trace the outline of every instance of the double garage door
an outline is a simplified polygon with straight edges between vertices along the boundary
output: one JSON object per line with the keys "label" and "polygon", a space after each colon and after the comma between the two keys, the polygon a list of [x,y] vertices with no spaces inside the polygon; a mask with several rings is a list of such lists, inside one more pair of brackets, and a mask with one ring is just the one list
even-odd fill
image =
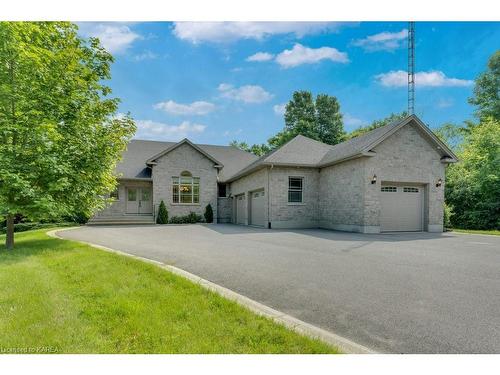
{"label": "double garage door", "polygon": [[397,184],[393,183],[384,183],[381,187],[380,195],[381,211],[381,216],[380,221],[381,227],[381,231],[385,232],[394,231],[422,231],[424,226],[424,187],[422,186]]}
{"label": "double garage door", "polygon": [[[265,194],[263,190],[248,193],[249,201],[249,218],[248,223],[251,225],[260,226],[264,226],[265,198]],[[245,200],[245,196],[246,195],[242,194],[235,197],[236,201],[236,224],[246,224],[245,219],[245,207],[246,209]]]}

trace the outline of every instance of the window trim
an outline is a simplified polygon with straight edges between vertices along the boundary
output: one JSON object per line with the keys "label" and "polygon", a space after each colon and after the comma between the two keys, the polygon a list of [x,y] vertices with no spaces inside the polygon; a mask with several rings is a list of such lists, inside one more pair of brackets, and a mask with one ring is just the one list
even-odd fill
{"label": "window trim", "polygon": [[[304,177],[302,176],[288,176],[288,186],[287,203],[290,205],[303,205],[304,203]],[[300,192],[300,201],[290,201],[290,192]],[[296,179],[301,181],[301,185],[299,190],[299,188],[291,188],[290,184],[292,179]]]}
{"label": "window trim", "polygon": [[[193,205],[200,206],[200,189],[201,185],[200,181],[200,177],[194,177],[191,173],[187,171],[183,171],[177,176],[172,176],[171,179],[172,193],[171,197],[172,201],[172,205]],[[191,192],[191,202],[181,202],[181,185],[189,185]],[[190,179],[190,183],[183,183],[181,179]],[[198,189],[197,194],[195,194],[195,185]],[[175,192],[175,187],[177,187],[177,195]],[[177,201],[175,200],[175,196],[177,196]],[[196,203],[195,198],[198,198]],[[184,195],[185,198],[188,195]]]}
{"label": "window trim", "polygon": [[[387,185],[385,186],[381,186],[381,190],[379,191],[386,193],[397,193],[398,191],[398,187],[396,186],[391,185]],[[385,189],[387,190],[384,190]],[[392,190],[393,189],[395,190]]]}

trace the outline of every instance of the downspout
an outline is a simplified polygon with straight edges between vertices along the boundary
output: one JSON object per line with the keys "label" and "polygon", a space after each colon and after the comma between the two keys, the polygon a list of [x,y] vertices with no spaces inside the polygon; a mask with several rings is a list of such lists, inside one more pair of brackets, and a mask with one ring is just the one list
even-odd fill
{"label": "downspout", "polygon": [[271,164],[271,167],[267,169],[267,201],[268,199],[267,206],[267,211],[268,225],[268,229],[271,229],[270,210],[271,199],[270,192],[270,177],[269,179],[270,172],[273,168],[273,164]]}

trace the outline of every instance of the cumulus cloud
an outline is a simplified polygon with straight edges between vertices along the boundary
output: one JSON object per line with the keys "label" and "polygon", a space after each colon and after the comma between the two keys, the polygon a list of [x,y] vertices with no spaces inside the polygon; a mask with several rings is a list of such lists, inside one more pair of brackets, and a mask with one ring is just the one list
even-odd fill
{"label": "cumulus cloud", "polygon": [[366,122],[348,113],[344,113],[346,114],[343,114],[343,120],[345,125],[352,128],[359,127],[367,124],[366,123]]}
{"label": "cumulus cloud", "polygon": [[219,93],[220,91],[222,97],[244,102],[245,103],[260,103],[265,102],[272,99],[273,95],[265,90],[261,86],[255,85],[247,85],[239,87],[234,87],[233,85],[222,83],[218,87]]}
{"label": "cumulus cloud", "polygon": [[192,103],[186,104],[176,103],[175,101],[169,100],[170,101],[162,102],[158,103],[153,106],[155,109],[159,109],[164,111],[170,114],[177,115],[204,115],[209,113],[215,110],[215,105],[209,102],[203,101],[196,101]]}
{"label": "cumulus cloud", "polygon": [[286,103],[282,103],[284,104],[278,104],[273,106],[273,110],[276,115],[284,115],[286,110]]}
{"label": "cumulus cloud", "polygon": [[127,51],[136,40],[141,39],[140,35],[132,31],[128,25],[116,23],[91,23],[85,22],[78,24],[80,33],[85,37],[95,37],[99,39],[103,47],[109,52],[113,54],[121,54]]}
{"label": "cumulus cloud", "polygon": [[253,55],[249,56],[246,60],[246,61],[253,62],[262,62],[272,60],[274,57],[274,55],[266,52],[258,52]]}
{"label": "cumulus cloud", "polygon": [[150,51],[145,51],[142,53],[138,54],[134,56],[134,60],[139,61],[150,60],[155,59],[159,56],[158,55]]}
{"label": "cumulus cloud", "polygon": [[203,133],[206,127],[205,125],[189,123],[189,121],[185,121],[178,125],[171,125],[163,123],[151,121],[152,120],[136,120],[137,130],[135,138],[142,139],[161,140],[178,141],[184,138]]}
{"label": "cumulus cloud", "polygon": [[335,62],[345,63],[349,62],[347,54],[331,47],[309,48],[298,43],[290,50],[285,50],[276,56],[276,62],[285,68],[295,67],[304,64],[311,64],[319,62],[323,60],[329,60]]}
{"label": "cumulus cloud", "polygon": [[[427,72],[419,72],[415,73],[415,84],[419,87],[466,87],[473,84],[473,80],[467,80],[447,77],[442,71],[429,71]],[[376,75],[375,78],[381,85],[388,87],[403,87],[407,85],[407,71],[397,70],[399,71],[393,71]]]}
{"label": "cumulus cloud", "polygon": [[260,40],[272,35],[281,34],[289,34],[293,33],[298,38],[308,35],[335,31],[347,23],[337,22],[175,22],[173,28],[174,35],[180,39],[189,41],[193,43],[209,42],[222,43],[233,42],[242,39],[253,39]]}
{"label": "cumulus cloud", "polygon": [[363,39],[354,40],[353,45],[360,47],[370,52],[383,50],[388,51],[393,51],[403,46],[403,42],[407,39],[408,31],[406,28],[398,32],[382,32],[377,34],[371,35]]}

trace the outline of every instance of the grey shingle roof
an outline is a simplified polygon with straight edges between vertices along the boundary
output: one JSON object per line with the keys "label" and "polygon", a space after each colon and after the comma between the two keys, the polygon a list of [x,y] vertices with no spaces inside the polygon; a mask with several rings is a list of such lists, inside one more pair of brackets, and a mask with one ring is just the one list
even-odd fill
{"label": "grey shingle roof", "polygon": [[373,143],[382,138],[404,121],[406,121],[406,119],[395,121],[387,125],[370,131],[359,136],[333,146],[330,146],[330,150],[326,153],[320,162],[320,166],[331,164],[358,154]]}
{"label": "grey shingle roof", "polygon": [[[128,145],[126,150],[122,156],[122,161],[119,162],[116,168],[116,172],[121,175],[121,178],[151,178],[151,169],[146,166],[146,161],[165,150],[174,146],[177,142],[167,142],[140,140],[132,140]],[[255,155],[238,149],[232,146],[219,146],[215,145],[195,144],[200,148],[217,160],[221,162],[224,166],[220,172],[219,177],[223,181],[228,176],[237,172],[258,159]]]}
{"label": "grey shingle roof", "polygon": [[[219,173],[219,180],[229,182],[243,176],[267,165],[282,165],[320,168],[337,163],[349,158],[361,156],[372,147],[389,136],[400,127],[412,121],[420,126],[424,135],[431,141],[435,143],[442,154],[450,157],[451,163],[458,160],[451,150],[438,139],[416,116],[413,115],[404,119],[396,121],[385,126],[373,130],[357,137],[333,146],[299,135],[281,147],[259,158],[252,154],[231,146],[224,146],[197,144],[195,145],[223,165]],[[132,140],[123,155],[123,159],[116,168],[117,172],[123,174],[122,178],[151,178],[151,169],[146,166],[146,161],[177,144],[173,142],[167,142]]]}

